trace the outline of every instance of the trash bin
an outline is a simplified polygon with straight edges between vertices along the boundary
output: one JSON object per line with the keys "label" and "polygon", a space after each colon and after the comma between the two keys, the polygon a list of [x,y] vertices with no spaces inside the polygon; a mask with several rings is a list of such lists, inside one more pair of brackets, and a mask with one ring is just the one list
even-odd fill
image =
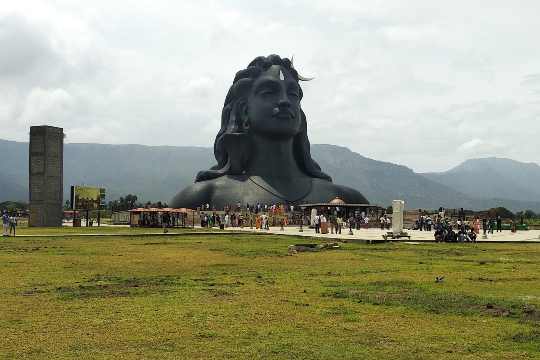
{"label": "trash bin", "polygon": [[74,218],[73,221],[73,227],[81,227],[81,219],[79,218]]}

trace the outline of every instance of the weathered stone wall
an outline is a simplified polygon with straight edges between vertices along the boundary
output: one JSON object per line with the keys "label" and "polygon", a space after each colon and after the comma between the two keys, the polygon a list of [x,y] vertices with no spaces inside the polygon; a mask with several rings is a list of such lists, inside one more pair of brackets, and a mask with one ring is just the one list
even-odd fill
{"label": "weathered stone wall", "polygon": [[30,130],[29,157],[29,187],[30,213],[29,226],[39,227],[40,226],[61,226],[63,214],[63,142],[64,136],[62,128],[47,126],[32,126]]}

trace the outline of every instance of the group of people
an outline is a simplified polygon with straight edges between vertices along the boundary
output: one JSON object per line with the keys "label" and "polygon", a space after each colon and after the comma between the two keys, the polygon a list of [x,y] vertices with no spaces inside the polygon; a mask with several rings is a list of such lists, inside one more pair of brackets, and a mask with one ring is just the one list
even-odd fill
{"label": "group of people", "polygon": [[[262,203],[250,204],[248,203],[244,206],[239,202],[234,205],[225,205],[223,209],[226,213],[235,212],[239,213],[244,211],[251,214],[267,213],[276,214],[284,214],[289,212],[293,213],[295,209],[295,205],[273,204],[266,204]],[[213,212],[221,210],[210,204],[202,204],[199,210],[208,212],[211,211]]]}
{"label": "group of people", "polygon": [[[177,213],[173,213],[163,212],[164,213],[156,212],[143,212],[139,218],[138,225],[142,227],[161,227],[165,228],[181,226],[182,224],[182,220],[181,215]],[[93,226],[93,219],[89,219],[89,226]],[[98,227],[100,223],[98,219]]]}
{"label": "group of people", "polygon": [[246,225],[245,223],[246,219],[244,217],[241,213],[228,212],[220,215],[215,212],[214,211],[211,215],[206,213],[201,213],[201,227],[206,227],[210,228],[215,226],[216,227],[224,228],[229,227],[242,227]]}
{"label": "group of people", "polygon": [[344,224],[344,222],[341,216],[337,214],[331,214],[328,219],[324,214],[319,214],[321,215],[316,215],[313,221],[314,228],[316,233],[328,233],[328,227],[330,227],[330,234],[341,234],[342,229]]}
{"label": "group of people", "polygon": [[389,230],[391,226],[391,218],[385,213],[384,215],[379,218],[380,228],[382,230]]}
{"label": "group of people", "polygon": [[274,226],[279,224],[283,227],[288,225],[288,220],[287,216],[271,217],[267,213],[246,214],[231,212],[226,212],[224,215],[214,212],[211,214],[205,213],[201,213],[201,227],[209,227],[207,228],[216,227],[222,228],[233,227],[242,227],[247,226],[259,229],[269,230],[271,225]]}
{"label": "group of people", "polygon": [[[356,212],[350,215],[348,219],[344,219],[341,212],[335,211],[325,215],[324,213],[316,215],[313,220],[313,224],[316,233],[328,233],[328,229],[331,234],[341,234],[343,227],[348,227],[350,233],[354,229],[358,230],[364,228],[368,228],[370,219],[366,213],[362,212],[360,213]],[[391,224],[391,219],[385,214],[380,219],[384,224],[384,228],[389,228]],[[381,225],[381,229],[383,229],[383,225]]]}
{"label": "group of people", "polygon": [[263,213],[264,214],[257,215],[255,221],[255,228],[258,229],[270,230],[269,219],[270,221],[269,216]]}
{"label": "group of people", "polygon": [[415,222],[413,226],[413,230],[428,231],[432,231],[433,225],[434,227],[434,222],[432,218],[428,215],[421,215]]}
{"label": "group of people", "polygon": [[493,234],[495,230],[502,233],[502,220],[501,216],[485,218],[481,219],[477,216],[471,221],[466,221],[463,209],[461,209],[457,220],[452,224],[448,219],[444,217],[444,213],[436,215],[435,221],[432,221],[429,215],[421,215],[415,224],[419,230],[423,230],[430,231],[433,225],[435,232],[434,236],[437,242],[475,242],[482,229],[485,237],[488,233]]}
{"label": "group of people", "polygon": [[459,220],[456,223],[457,233],[454,229],[452,225],[448,222],[443,220],[444,221],[438,221],[435,225],[435,232],[434,234],[436,242],[476,242],[477,237],[479,229],[475,226],[470,226],[467,222]]}
{"label": "group of people", "polygon": [[502,232],[502,220],[500,216],[497,216],[495,219],[490,217],[489,219],[483,218],[482,221],[482,225],[484,236],[488,233],[493,234],[495,229],[496,229],[497,232]]}
{"label": "group of people", "polygon": [[362,228],[368,228],[370,223],[370,219],[367,213],[363,211],[359,212],[361,211],[356,210],[353,214],[350,215],[346,222],[348,226],[351,230],[354,229],[358,230]]}
{"label": "group of people", "polygon": [[3,210],[2,214],[3,236],[16,236],[17,218],[14,214],[10,216],[7,211],[8,210]]}

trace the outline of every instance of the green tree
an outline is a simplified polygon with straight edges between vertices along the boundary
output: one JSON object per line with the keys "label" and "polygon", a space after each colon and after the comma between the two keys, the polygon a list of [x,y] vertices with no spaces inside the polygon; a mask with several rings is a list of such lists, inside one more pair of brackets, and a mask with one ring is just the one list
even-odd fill
{"label": "green tree", "polygon": [[118,200],[113,200],[108,202],[108,208],[112,211],[124,211],[132,209],[137,207],[141,204],[136,203],[138,199],[137,196],[132,194],[129,194],[124,197],[125,196],[121,196]]}
{"label": "green tree", "polygon": [[497,208],[492,208],[488,210],[488,212],[489,216],[494,217],[499,216],[502,218],[513,219],[514,217],[514,213],[504,207],[495,207]]}

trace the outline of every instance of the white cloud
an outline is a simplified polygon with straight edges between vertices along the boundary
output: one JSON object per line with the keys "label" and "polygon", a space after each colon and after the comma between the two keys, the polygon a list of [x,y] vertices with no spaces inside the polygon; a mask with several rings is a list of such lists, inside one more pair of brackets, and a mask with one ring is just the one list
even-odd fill
{"label": "white cloud", "polygon": [[457,150],[471,157],[486,156],[490,156],[497,155],[506,147],[502,144],[498,144],[488,141],[483,140],[478,138],[474,138],[465,142],[458,146]]}
{"label": "white cloud", "polygon": [[306,76],[316,76],[314,81],[303,84],[305,109],[312,143],[332,143],[345,146],[376,159],[401,163],[420,171],[443,170],[477,154],[507,156],[521,160],[539,162],[536,134],[540,133],[540,52],[533,35],[540,32],[540,24],[537,20],[540,4],[535,1],[521,1],[517,4],[501,0],[470,2],[397,1],[393,0],[371,2],[310,0],[263,2],[241,0],[217,2],[209,0],[189,1],[54,1],[48,2],[20,0],[0,7],[0,125],[2,138],[26,141],[29,125],[46,123],[64,127],[68,141],[211,146],[220,123],[221,106],[235,73],[257,56],[277,53],[288,57],[294,54],[296,68]]}

